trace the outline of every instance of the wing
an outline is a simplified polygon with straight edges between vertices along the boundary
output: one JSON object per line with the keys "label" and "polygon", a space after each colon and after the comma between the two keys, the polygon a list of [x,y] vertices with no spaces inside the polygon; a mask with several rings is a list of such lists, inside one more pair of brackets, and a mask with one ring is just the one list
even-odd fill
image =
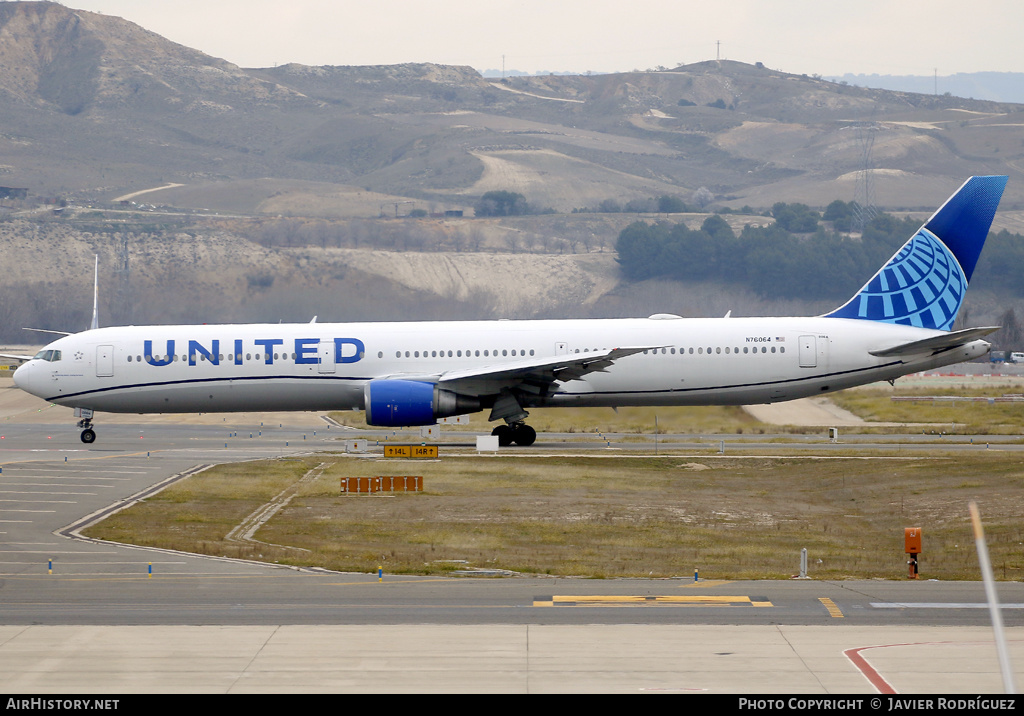
{"label": "wing", "polygon": [[869,351],[872,356],[887,357],[911,355],[920,355],[926,353],[934,354],[959,347],[975,341],[1000,329],[1000,326],[964,329],[888,348]]}
{"label": "wing", "polygon": [[639,346],[517,360],[462,370],[455,370],[433,375],[412,375],[406,374],[386,376],[390,378],[435,382],[441,388],[463,395],[479,397],[499,394],[504,389],[517,389],[537,394],[549,392],[554,384],[575,380],[593,372],[603,372],[616,361],[627,356],[662,347],[658,346]]}
{"label": "wing", "polygon": [[46,329],[42,329],[26,327],[23,327],[22,330],[32,331],[64,336],[70,336],[75,334],[69,332]]}
{"label": "wing", "polygon": [[22,362],[26,362],[32,360],[33,356],[22,355],[12,354],[0,353],[0,359],[15,360]]}

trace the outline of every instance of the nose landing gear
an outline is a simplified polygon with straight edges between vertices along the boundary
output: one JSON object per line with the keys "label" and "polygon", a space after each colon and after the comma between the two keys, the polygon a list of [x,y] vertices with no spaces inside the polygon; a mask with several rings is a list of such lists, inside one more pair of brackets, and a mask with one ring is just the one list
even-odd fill
{"label": "nose landing gear", "polygon": [[82,443],[90,444],[94,442],[96,438],[96,434],[92,427],[91,418],[83,418],[77,423],[77,427],[82,428],[80,436]]}

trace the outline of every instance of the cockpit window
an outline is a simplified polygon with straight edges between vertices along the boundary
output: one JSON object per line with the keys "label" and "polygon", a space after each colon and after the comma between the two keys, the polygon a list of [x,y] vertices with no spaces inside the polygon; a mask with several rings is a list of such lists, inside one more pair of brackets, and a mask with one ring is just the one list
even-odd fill
{"label": "cockpit window", "polygon": [[46,349],[41,351],[34,356],[34,359],[37,359],[49,362],[56,362],[61,360],[61,350]]}

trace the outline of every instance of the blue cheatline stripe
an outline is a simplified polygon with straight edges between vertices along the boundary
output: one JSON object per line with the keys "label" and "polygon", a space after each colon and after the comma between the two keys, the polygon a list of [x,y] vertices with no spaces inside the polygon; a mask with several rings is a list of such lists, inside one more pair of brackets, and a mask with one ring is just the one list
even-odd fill
{"label": "blue cheatline stripe", "polygon": [[[901,365],[902,361],[898,360],[883,364],[841,371],[830,372],[779,380],[687,388],[674,388],[654,390],[641,390],[597,391],[579,394],[579,397],[618,395],[642,395],[684,393],[745,388],[751,388],[789,385],[815,381],[826,378],[831,378],[856,374]],[[565,393],[556,393],[556,395],[572,396],[575,394]]]}
{"label": "blue cheatline stripe", "polygon": [[374,379],[370,377],[351,377],[328,375],[303,376],[287,375],[276,375],[274,376],[261,376],[190,379],[113,385],[91,390],[53,396],[43,399],[48,402],[55,402],[84,396],[101,394],[115,391],[135,389],[200,384],[261,381],[270,380],[309,380],[332,381],[368,381]]}
{"label": "blue cheatline stripe", "polygon": [[[602,391],[580,394],[580,398],[598,395],[646,395],[696,392],[701,391],[764,387],[795,384],[861,373],[901,365],[902,361],[896,360],[884,364],[841,371],[802,376],[798,378],[770,381],[719,385],[715,386],[653,390],[619,391]],[[144,387],[156,387],[163,386],[246,380],[252,381],[304,379],[310,380],[361,381],[375,380],[372,378],[358,377],[286,376],[264,376],[245,378],[225,378],[172,381],[161,383],[144,383],[112,386],[100,389],[46,398],[47,403],[116,391]],[[559,395],[570,396],[574,395],[567,393],[555,393]]]}

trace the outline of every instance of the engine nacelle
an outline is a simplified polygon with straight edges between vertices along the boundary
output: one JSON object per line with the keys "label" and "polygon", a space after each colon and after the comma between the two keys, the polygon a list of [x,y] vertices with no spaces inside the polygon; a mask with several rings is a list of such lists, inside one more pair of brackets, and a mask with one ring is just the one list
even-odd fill
{"label": "engine nacelle", "polygon": [[410,380],[374,380],[367,383],[364,388],[366,421],[369,425],[385,427],[403,427],[435,424],[441,418],[480,411],[482,407],[479,399],[441,389],[433,383]]}

